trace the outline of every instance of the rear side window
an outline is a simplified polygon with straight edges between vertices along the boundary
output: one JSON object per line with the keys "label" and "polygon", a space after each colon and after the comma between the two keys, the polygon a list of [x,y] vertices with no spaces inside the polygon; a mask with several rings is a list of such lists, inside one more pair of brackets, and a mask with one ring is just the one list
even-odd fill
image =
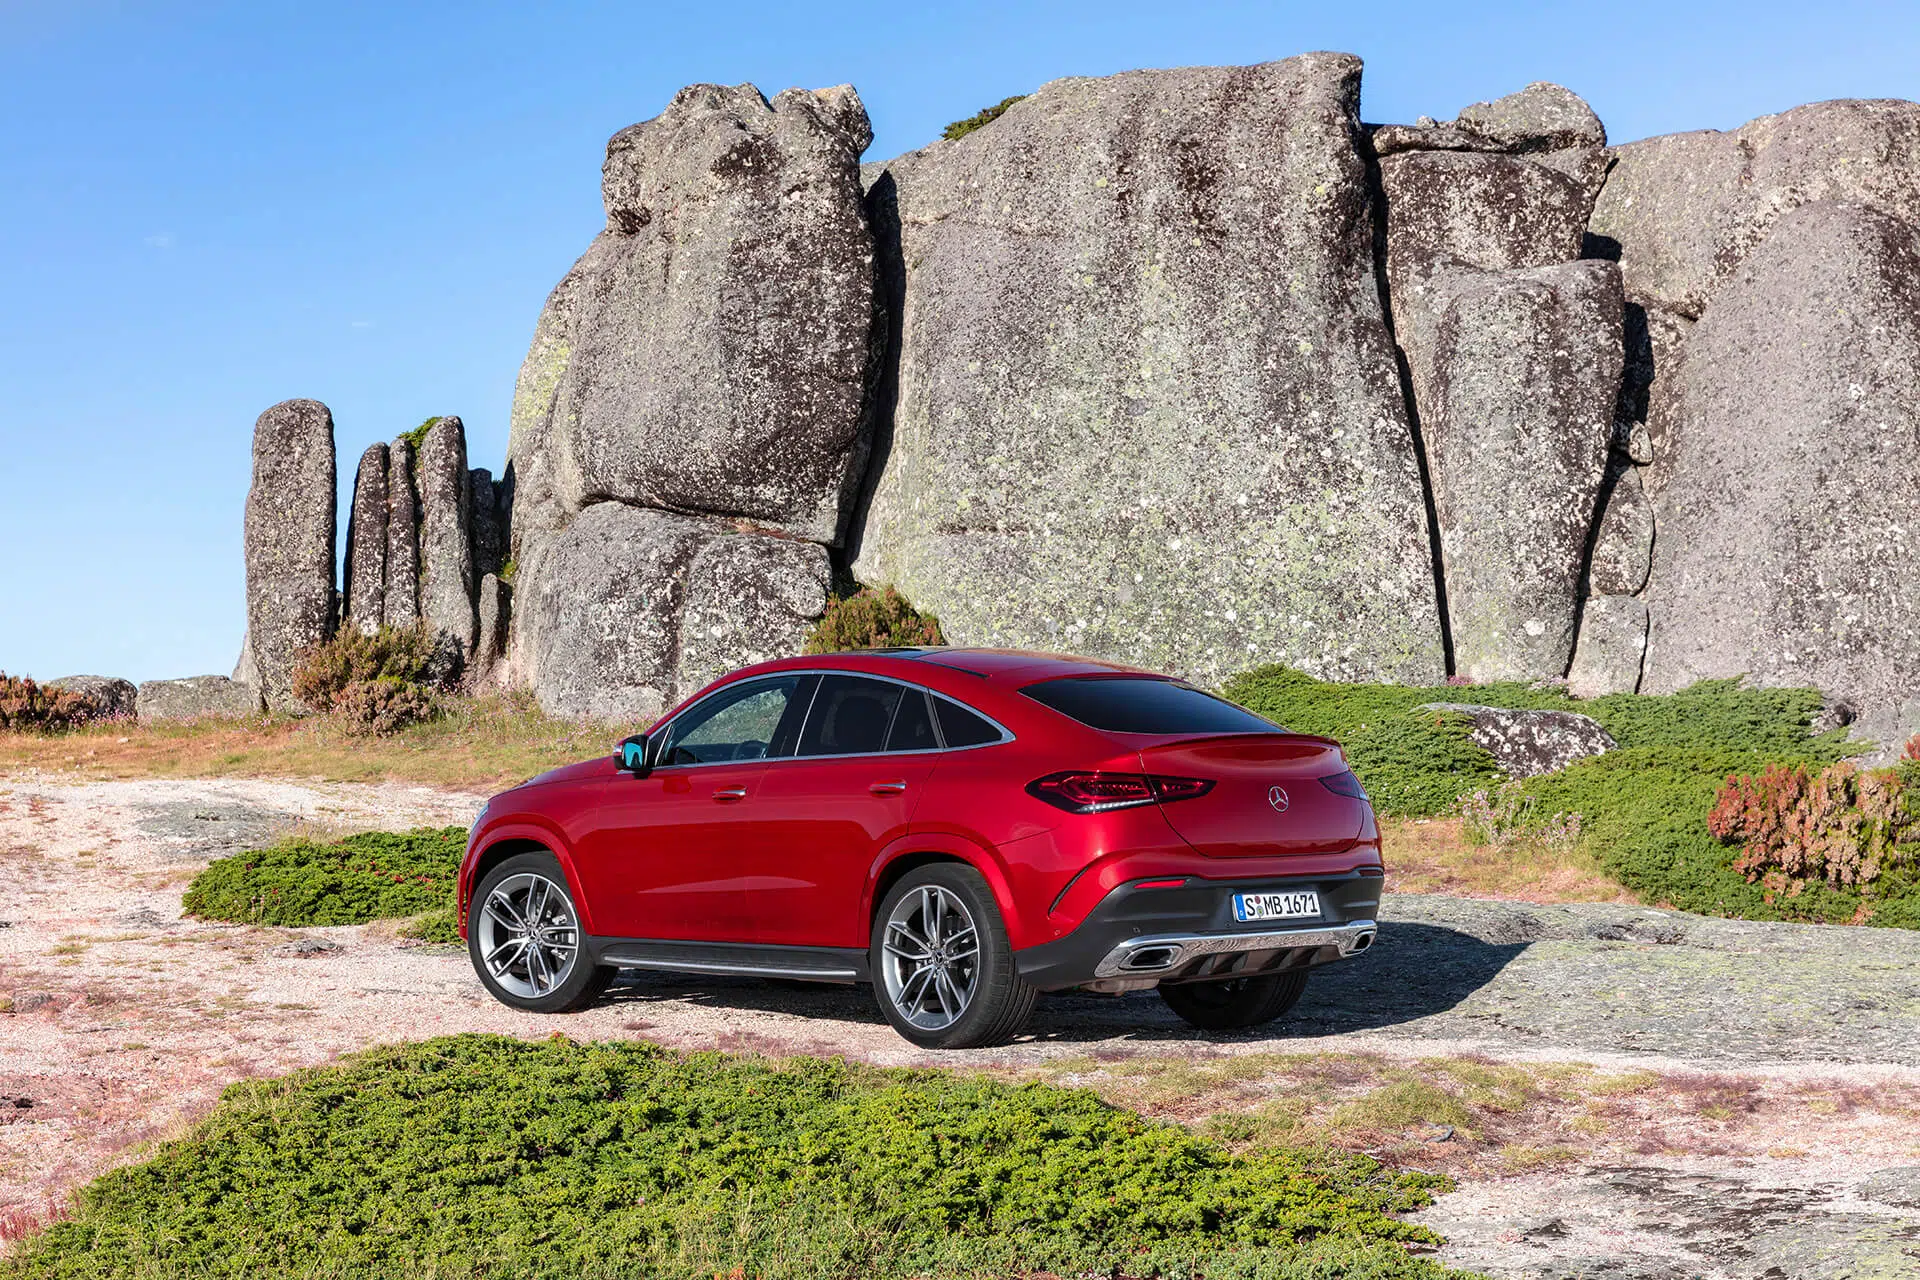
{"label": "rear side window", "polygon": [[1108,732],[1146,734],[1204,734],[1279,731],[1279,726],[1223,700],[1190,687],[1169,681],[1134,677],[1071,677],[1038,683],[1019,690],[1025,696],[1092,728]]}
{"label": "rear side window", "polygon": [[890,752],[932,750],[938,746],[925,692],[916,688],[909,688],[901,700],[885,748]]}
{"label": "rear side window", "polygon": [[906,690],[902,685],[850,676],[830,675],[823,678],[800,740],[798,756],[845,755],[879,753],[885,748],[894,713]]}
{"label": "rear side window", "polygon": [[934,702],[945,747],[950,749],[984,745],[1001,741],[1001,731],[989,721],[956,703],[943,698],[934,698]]}

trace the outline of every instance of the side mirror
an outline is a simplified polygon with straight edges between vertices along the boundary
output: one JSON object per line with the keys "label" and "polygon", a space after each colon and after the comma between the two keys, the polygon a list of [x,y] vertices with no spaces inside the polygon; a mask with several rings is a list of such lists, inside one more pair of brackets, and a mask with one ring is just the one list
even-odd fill
{"label": "side mirror", "polygon": [[637,776],[644,776],[648,770],[647,757],[649,742],[646,734],[634,734],[620,742],[617,752],[618,768],[633,773]]}

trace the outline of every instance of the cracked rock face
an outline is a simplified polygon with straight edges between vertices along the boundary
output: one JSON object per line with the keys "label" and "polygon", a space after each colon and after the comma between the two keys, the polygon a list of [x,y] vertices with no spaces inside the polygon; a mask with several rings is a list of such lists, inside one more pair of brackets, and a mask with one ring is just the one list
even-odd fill
{"label": "cracked rock face", "polygon": [[1650,572],[1656,528],[1653,507],[1644,490],[1639,468],[1614,462],[1610,485],[1607,489],[1592,550],[1589,571],[1589,590],[1596,595],[1634,596],[1645,587]]}
{"label": "cracked rock face", "polygon": [[835,543],[870,440],[862,393],[870,377],[875,287],[874,248],[862,205],[858,159],[871,137],[864,109],[851,88],[783,92],[769,104],[753,86],[694,85],[680,92],[660,116],[617,133],[609,143],[602,181],[608,226],[551,296],[519,378],[510,448],[516,507],[529,532],[552,531],[590,503],[612,500],[662,509],[737,517],[825,544]]}
{"label": "cracked rock face", "polygon": [[1621,371],[1621,302],[1618,272],[1612,263],[1585,261],[1523,271],[1488,272],[1448,267],[1435,273],[1410,309],[1407,344],[1426,447],[1447,586],[1456,671],[1475,680],[1556,679],[1564,675],[1573,648],[1575,616],[1589,527],[1604,474]]}
{"label": "cracked rock face", "polygon": [[1577,698],[1590,698],[1609,694],[1636,692],[1641,680],[1648,635],[1648,609],[1642,601],[1629,595],[1597,595],[1585,601],[1577,642],[1568,674],[1568,693]]}
{"label": "cracked rock face", "polygon": [[1784,215],[1814,200],[1844,200],[1912,221],[1920,221],[1920,104],[1891,100],[1844,100],[1812,104],[1756,119],[1732,132],[1700,131],[1656,137],[1612,149],[1614,163],[1593,214],[1592,232],[1617,243],[1627,292],[1633,298],[1697,318],[1705,307],[1717,281],[1729,274]]}
{"label": "cracked rock face", "polygon": [[1674,456],[1658,501],[1659,535],[1647,598],[1653,616],[1645,679],[1648,691],[1669,692],[1703,678],[1748,674],[1765,684],[1819,686],[1859,708],[1858,732],[1888,745],[1920,724],[1920,456],[1920,229],[1860,205],[1822,200],[1789,213],[1720,287],[1692,334],[1675,391]]}
{"label": "cracked rock face", "polygon": [[955,643],[1060,648],[1136,662],[1211,683],[1258,662],[1282,661],[1328,678],[1428,681],[1444,672],[1422,486],[1373,270],[1371,205],[1356,112],[1360,63],[1348,55],[1314,54],[1260,66],[1143,72],[1049,83],[987,127],[890,162],[874,196],[897,201],[904,325],[892,438],[876,485],[855,571],[868,584],[892,583],[938,617]]}
{"label": "cracked rock face", "polygon": [[252,481],[246,503],[244,533],[249,646],[267,705],[274,710],[301,710],[290,689],[297,653],[332,636],[336,615],[335,558],[336,506],[333,422],[327,406],[312,400],[288,400],[272,406],[259,416],[254,431]]}

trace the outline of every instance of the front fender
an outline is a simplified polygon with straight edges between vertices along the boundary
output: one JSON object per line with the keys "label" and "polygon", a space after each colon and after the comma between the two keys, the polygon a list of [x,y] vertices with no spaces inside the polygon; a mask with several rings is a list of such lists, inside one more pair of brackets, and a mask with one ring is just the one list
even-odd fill
{"label": "front fender", "polygon": [[871,946],[871,928],[878,887],[886,877],[889,868],[902,859],[913,855],[936,854],[960,860],[980,872],[987,882],[1007,928],[1011,947],[1018,949],[1034,944],[1028,936],[1030,929],[1017,908],[1005,866],[990,848],[955,834],[943,832],[910,833],[899,836],[884,846],[871,865],[861,900],[861,946]]}
{"label": "front fender", "polygon": [[570,845],[559,826],[541,815],[520,813],[490,820],[475,833],[460,867],[458,902],[458,927],[462,938],[466,936],[471,898],[474,890],[474,874],[488,850],[508,841],[528,841],[541,845],[553,853],[560,865],[584,933],[595,934],[590,904],[583,893]]}

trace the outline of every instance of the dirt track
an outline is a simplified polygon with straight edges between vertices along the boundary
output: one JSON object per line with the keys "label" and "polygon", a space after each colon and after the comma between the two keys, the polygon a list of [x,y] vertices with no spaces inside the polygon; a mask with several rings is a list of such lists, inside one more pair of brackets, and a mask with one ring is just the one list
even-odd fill
{"label": "dirt track", "polygon": [[[211,858],[260,843],[298,824],[329,828],[465,823],[480,798],[422,788],[251,781],[149,781],[74,785],[32,776],[0,780],[0,993],[13,1002],[0,1028],[0,1207],[0,1236],[34,1218],[129,1147],[201,1115],[226,1082],[317,1063],[369,1043],[471,1030],[583,1038],[638,1035],[680,1046],[846,1054],[882,1063],[1027,1063],[1083,1056],[1368,1051],[1403,1057],[1475,1053],[1507,1060],[1581,1061],[1775,1081],[1842,1079],[1850,1089],[1920,1086],[1920,933],[1735,923],[1619,906],[1540,907],[1433,897],[1389,898],[1380,943],[1365,957],[1318,975],[1294,1018],[1257,1034],[1200,1037],[1152,998],[1049,997],[1021,1043],[982,1053],[927,1055],[896,1038],[860,990],[787,990],[752,981],[630,974],[603,1006],[563,1020],[517,1015],[486,998],[458,952],[400,945],[386,926],[290,931],[204,924],[179,918],[181,888]],[[1509,1275],[1613,1277],[1920,1276],[1920,1176],[1884,1172],[1920,1163],[1920,1114],[1876,1112],[1869,1116],[1810,1114],[1778,1158],[1741,1152],[1608,1163],[1469,1184],[1425,1215],[1450,1241],[1448,1260]]]}

